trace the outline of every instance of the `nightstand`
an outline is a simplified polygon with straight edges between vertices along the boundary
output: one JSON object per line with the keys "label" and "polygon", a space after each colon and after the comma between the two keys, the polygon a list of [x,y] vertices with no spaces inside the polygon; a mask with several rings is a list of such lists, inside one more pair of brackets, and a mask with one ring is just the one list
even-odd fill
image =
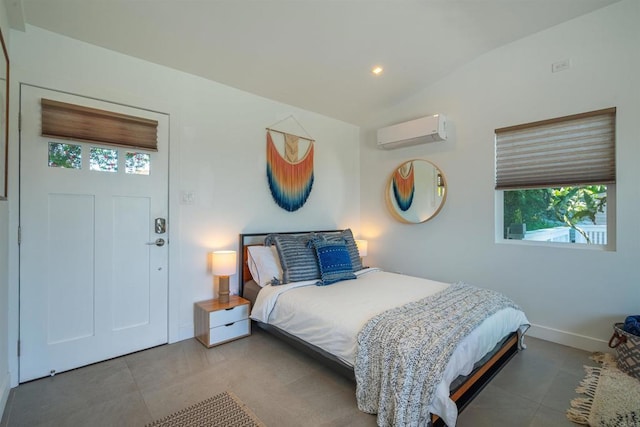
{"label": "nightstand", "polygon": [[215,299],[198,302],[194,304],[194,312],[195,334],[196,338],[204,345],[209,348],[223,343],[250,335],[251,331],[250,326],[249,313],[250,301],[238,296],[231,295],[228,303],[222,303]]}

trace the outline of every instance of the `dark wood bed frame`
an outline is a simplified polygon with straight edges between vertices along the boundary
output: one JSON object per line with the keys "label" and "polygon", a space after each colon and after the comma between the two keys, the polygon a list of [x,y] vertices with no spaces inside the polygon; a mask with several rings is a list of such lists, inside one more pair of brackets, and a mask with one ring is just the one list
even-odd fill
{"label": "dark wood bed frame", "polygon": [[[475,366],[473,371],[467,376],[456,379],[451,389],[451,398],[456,404],[460,413],[507,363],[519,350],[519,338],[517,332],[513,332],[505,338]],[[283,340],[338,373],[354,381],[355,375],[352,367],[331,354],[314,345],[300,339],[272,325],[256,321],[251,321],[259,327]],[[246,233],[239,236],[239,246],[242,250],[240,260],[239,294],[243,296],[244,286],[251,278],[247,263],[247,247],[253,244],[261,244],[254,241],[270,233]],[[431,423],[435,426],[445,426],[443,420],[433,414]],[[312,231],[302,232],[276,232],[280,234],[305,234]],[[315,232],[319,233],[332,232],[339,232],[344,230],[321,230]]]}

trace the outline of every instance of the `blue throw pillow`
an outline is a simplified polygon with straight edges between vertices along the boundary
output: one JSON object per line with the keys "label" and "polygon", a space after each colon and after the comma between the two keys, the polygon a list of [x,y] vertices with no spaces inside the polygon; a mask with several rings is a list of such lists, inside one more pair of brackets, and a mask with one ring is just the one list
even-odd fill
{"label": "blue throw pillow", "polygon": [[363,267],[357,246],[354,239],[351,229],[347,229],[340,232],[331,232],[321,233],[320,237],[327,241],[336,242],[344,242],[349,253],[351,262],[352,263],[353,271],[358,271],[364,268]]}
{"label": "blue throw pillow", "polygon": [[321,280],[316,284],[321,286],[328,285],[344,280],[356,279],[348,250],[344,242],[327,242],[319,239],[313,241],[318,260],[321,276]]}

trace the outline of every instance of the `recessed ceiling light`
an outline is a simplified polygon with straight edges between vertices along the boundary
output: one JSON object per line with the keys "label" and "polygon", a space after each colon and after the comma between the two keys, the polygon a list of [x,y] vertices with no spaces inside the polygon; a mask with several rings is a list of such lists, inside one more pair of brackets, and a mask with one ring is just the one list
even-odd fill
{"label": "recessed ceiling light", "polygon": [[372,68],[372,72],[374,75],[378,75],[382,74],[383,70],[384,69],[380,66],[376,66]]}

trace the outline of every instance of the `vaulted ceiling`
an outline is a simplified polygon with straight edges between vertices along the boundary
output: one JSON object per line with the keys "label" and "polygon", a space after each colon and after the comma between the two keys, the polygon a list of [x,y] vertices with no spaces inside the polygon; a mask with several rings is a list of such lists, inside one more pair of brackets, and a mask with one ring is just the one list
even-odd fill
{"label": "vaulted ceiling", "polygon": [[[79,40],[209,79],[256,94],[355,124],[364,124],[376,113],[396,104],[482,54],[498,47],[608,5],[619,0],[264,0],[6,0],[12,28],[25,30],[25,24],[36,26]],[[379,77],[370,72],[374,65],[381,65],[385,70]]]}

